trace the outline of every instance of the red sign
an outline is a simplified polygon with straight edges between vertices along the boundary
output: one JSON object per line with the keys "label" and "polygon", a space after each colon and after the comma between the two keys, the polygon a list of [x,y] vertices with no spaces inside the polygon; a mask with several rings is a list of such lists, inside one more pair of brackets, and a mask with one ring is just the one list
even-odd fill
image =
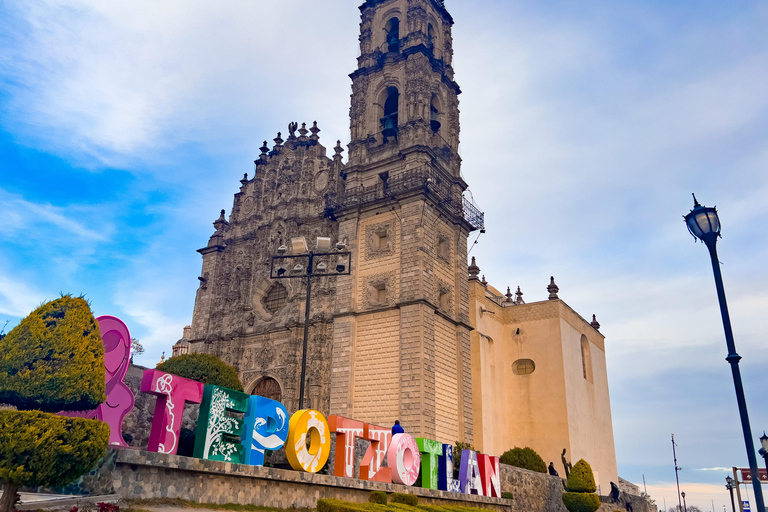
{"label": "red sign", "polygon": [[[741,474],[741,478],[743,483],[752,483],[752,478],[751,473],[749,468],[739,468],[738,470]],[[768,483],[768,471],[763,468],[759,468],[758,471],[759,475],[759,479],[761,483]]]}

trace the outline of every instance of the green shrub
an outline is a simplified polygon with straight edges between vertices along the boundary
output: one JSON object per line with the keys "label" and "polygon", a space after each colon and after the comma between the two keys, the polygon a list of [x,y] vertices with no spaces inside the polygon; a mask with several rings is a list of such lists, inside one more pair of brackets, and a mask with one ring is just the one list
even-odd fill
{"label": "green shrub", "polygon": [[505,499],[513,499],[513,494],[514,493],[505,491],[501,493],[501,497]]}
{"label": "green shrub", "polygon": [[581,492],[568,492],[563,494],[563,503],[569,512],[595,512],[600,506],[600,501],[598,495],[596,494]]}
{"label": "green shrub", "polygon": [[105,401],[104,351],[99,329],[88,304],[84,299],[65,295],[58,299],[45,303],[33,311],[0,341],[0,403],[15,405],[20,410],[30,410],[35,409],[50,412],[65,410],[92,410]]}
{"label": "green shrub", "polygon": [[215,356],[209,354],[197,353],[195,354],[186,354],[173,357],[157,365],[158,370],[203,383],[227,388],[236,391],[242,392],[243,388],[238,376],[236,369],[228,365]]}
{"label": "green shrub", "polygon": [[410,494],[398,493],[393,493],[391,497],[391,503],[399,503],[411,506],[418,506],[418,496]]}
{"label": "green shrub", "polygon": [[547,473],[547,467],[544,461],[536,451],[528,447],[522,448],[516,447],[505,452],[500,458],[500,463],[542,473]]}
{"label": "green shrub", "polygon": [[458,478],[460,470],[460,466],[462,450],[467,449],[474,451],[474,446],[469,443],[465,442],[456,441],[453,451],[454,477],[454,478]]}
{"label": "green shrub", "polygon": [[369,502],[374,503],[387,505],[387,496],[386,492],[382,491],[372,491],[369,496]]}
{"label": "green shrub", "polygon": [[580,459],[573,467],[567,479],[566,487],[569,492],[593,493],[597,490],[591,467],[584,459]]}
{"label": "green shrub", "polygon": [[37,486],[60,487],[68,484],[95,466],[103,455],[108,442],[110,429],[107,424],[100,421],[77,418],[70,418],[37,411],[7,411],[0,411],[0,478],[3,482],[33,487]]}

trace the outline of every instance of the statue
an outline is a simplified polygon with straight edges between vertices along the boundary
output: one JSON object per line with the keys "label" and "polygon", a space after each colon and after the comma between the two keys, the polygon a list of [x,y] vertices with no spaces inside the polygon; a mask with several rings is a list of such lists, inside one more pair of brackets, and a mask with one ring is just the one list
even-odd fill
{"label": "statue", "polygon": [[566,449],[564,448],[561,455],[561,459],[565,469],[566,479],[567,479],[569,475],[572,468],[572,464],[566,460],[565,453],[566,455]]}
{"label": "statue", "polygon": [[298,128],[298,123],[296,122],[292,122],[288,124],[289,135],[289,139],[294,139],[295,137],[295,133]]}

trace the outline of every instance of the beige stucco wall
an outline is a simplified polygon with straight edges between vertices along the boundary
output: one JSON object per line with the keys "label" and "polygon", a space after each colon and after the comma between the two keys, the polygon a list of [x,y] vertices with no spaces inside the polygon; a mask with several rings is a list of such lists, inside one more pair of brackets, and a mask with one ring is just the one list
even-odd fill
{"label": "beige stucco wall", "polygon": [[[574,463],[582,457],[591,464],[602,491],[610,488],[609,481],[617,481],[617,476],[603,336],[561,300],[556,300],[520,305],[498,304],[480,281],[470,281],[470,320],[475,329],[472,333],[472,366],[476,448],[485,453],[500,455],[509,448],[530,446],[562,473],[561,452],[566,447],[568,460]],[[519,359],[532,359],[536,370],[528,375],[516,375],[512,364]],[[587,338],[589,349],[590,380],[584,378],[581,355],[582,334]]]}

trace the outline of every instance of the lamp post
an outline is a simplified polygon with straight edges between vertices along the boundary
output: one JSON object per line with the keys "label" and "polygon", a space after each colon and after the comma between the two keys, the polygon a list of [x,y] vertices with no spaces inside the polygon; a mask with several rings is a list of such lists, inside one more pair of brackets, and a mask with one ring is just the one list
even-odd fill
{"label": "lamp post", "polygon": [[[346,247],[345,243],[339,242],[335,245],[336,252],[331,252],[331,239],[326,237],[317,237],[315,251],[309,251],[305,237],[297,237],[291,239],[292,254],[286,255],[289,248],[282,244],[277,250],[278,255],[272,257],[270,278],[275,279],[306,279],[307,287],[305,306],[305,314],[300,381],[299,402],[298,410],[302,410],[304,405],[304,398],[308,337],[310,314],[311,292],[312,279],[320,277],[335,277],[341,275],[349,275],[351,271],[351,252],[343,251]],[[335,261],[334,265],[328,264]]]}
{"label": "lamp post", "polygon": [[732,512],[736,512],[735,509],[735,505],[733,492],[736,486],[736,484],[733,479],[733,478],[729,476],[727,477],[726,478],[726,488],[729,490],[732,507]]}
{"label": "lamp post", "polygon": [[694,237],[703,241],[709,250],[721,313],[728,352],[726,359],[730,364],[732,372],[742,427],[754,491],[756,508],[757,512],[764,512],[765,510],[761,486],[758,473],[757,464],[739,365],[740,356],[736,352],[720,267],[716,249],[717,240],[720,236],[721,227],[716,208],[703,206],[699,204],[694,195],[694,208],[684,218],[690,232]]}
{"label": "lamp post", "polygon": [[685,492],[681,492],[681,494],[683,501],[684,512],[687,512],[687,508],[685,500]]}
{"label": "lamp post", "polygon": [[764,434],[760,438],[762,448],[757,452],[764,458],[764,462],[766,466],[766,470],[768,473],[768,434],[767,436],[764,430]]}

